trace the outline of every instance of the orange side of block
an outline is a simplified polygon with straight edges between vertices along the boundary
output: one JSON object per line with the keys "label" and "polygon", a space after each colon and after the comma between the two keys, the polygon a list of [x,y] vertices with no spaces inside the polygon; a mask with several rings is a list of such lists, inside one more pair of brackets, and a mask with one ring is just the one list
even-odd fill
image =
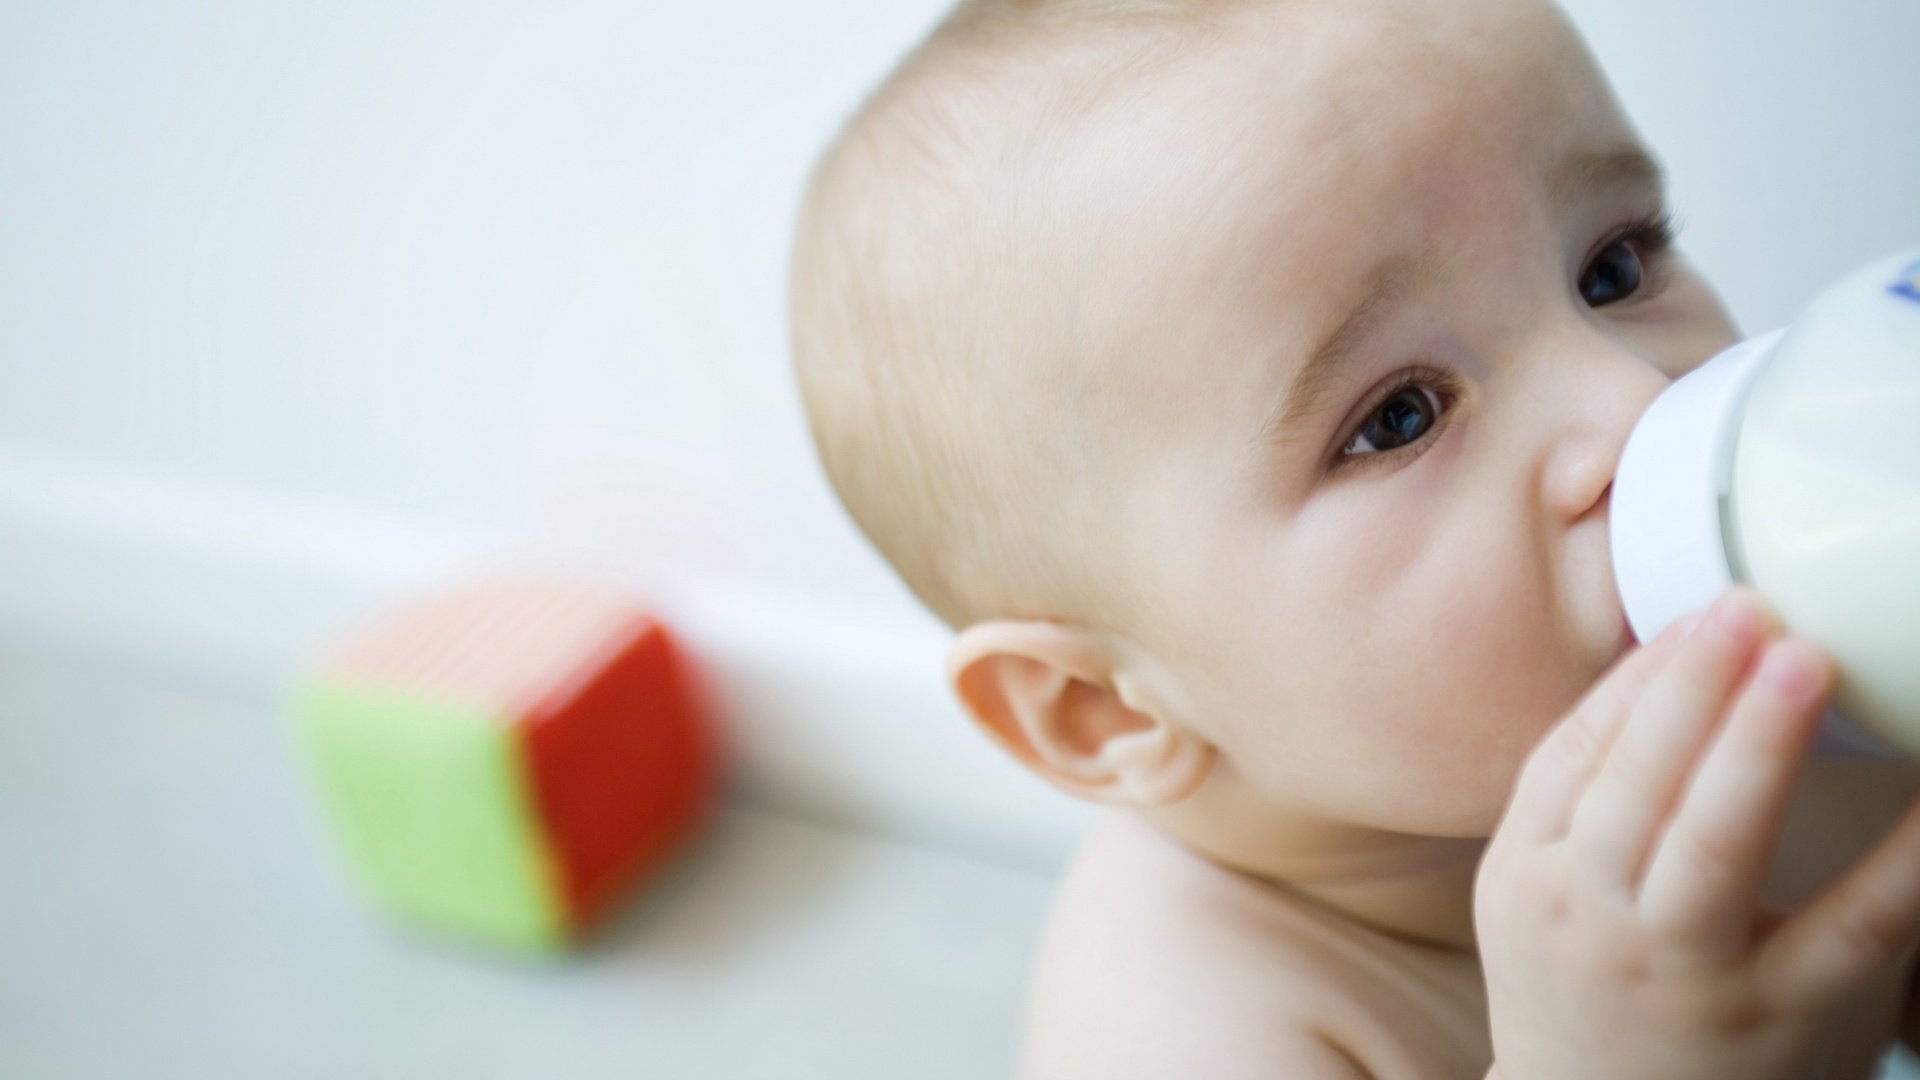
{"label": "orange side of block", "polygon": [[637,610],[629,600],[589,587],[542,581],[509,579],[486,582],[424,597],[388,613],[335,648],[326,665],[331,677],[408,689],[439,701],[457,701],[483,707],[510,724],[581,680],[583,664],[604,653],[609,641],[630,634]]}

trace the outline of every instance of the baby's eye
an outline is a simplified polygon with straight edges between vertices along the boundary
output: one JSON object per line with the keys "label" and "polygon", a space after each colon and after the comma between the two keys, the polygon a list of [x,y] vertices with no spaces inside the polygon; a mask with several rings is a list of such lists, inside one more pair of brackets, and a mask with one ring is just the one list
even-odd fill
{"label": "baby's eye", "polygon": [[1580,277],[1578,285],[1581,296],[1592,307],[1602,307],[1627,298],[1639,290],[1645,277],[1645,269],[1639,252],[1627,240],[1618,240],[1602,250]]}
{"label": "baby's eye", "polygon": [[1368,415],[1341,451],[1341,458],[1351,458],[1399,448],[1416,442],[1431,430],[1446,406],[1446,400],[1433,389],[1419,385],[1409,385],[1396,390]]}

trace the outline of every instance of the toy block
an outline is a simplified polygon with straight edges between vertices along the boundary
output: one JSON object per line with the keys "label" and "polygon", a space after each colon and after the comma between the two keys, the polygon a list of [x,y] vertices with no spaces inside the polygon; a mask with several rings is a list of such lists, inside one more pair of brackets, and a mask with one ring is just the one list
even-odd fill
{"label": "toy block", "polygon": [[426,597],[380,617],[332,649],[299,688],[294,707],[307,768],[347,861],[380,905],[403,919],[474,939],[530,950],[554,950],[577,941],[633,886],[692,834],[714,797],[717,775],[717,740],[682,652],[662,624],[626,600],[593,589],[532,582],[493,582]]}

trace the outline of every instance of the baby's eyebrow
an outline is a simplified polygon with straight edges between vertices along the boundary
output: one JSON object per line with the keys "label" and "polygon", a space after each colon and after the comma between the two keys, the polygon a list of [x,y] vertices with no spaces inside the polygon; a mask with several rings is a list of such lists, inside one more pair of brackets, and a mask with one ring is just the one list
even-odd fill
{"label": "baby's eyebrow", "polygon": [[1549,190],[1557,205],[1564,206],[1575,203],[1580,197],[1622,186],[1644,187],[1657,192],[1664,192],[1665,180],[1663,169],[1652,156],[1639,146],[1628,144],[1604,151],[1575,153],[1559,164],[1549,178]]}
{"label": "baby's eyebrow", "polygon": [[1426,272],[1420,259],[1401,257],[1382,262],[1368,274],[1361,300],[1306,358],[1278,405],[1256,435],[1255,447],[1271,446],[1290,439],[1302,421],[1314,414],[1326,392],[1336,384],[1336,374],[1354,352],[1399,307]]}

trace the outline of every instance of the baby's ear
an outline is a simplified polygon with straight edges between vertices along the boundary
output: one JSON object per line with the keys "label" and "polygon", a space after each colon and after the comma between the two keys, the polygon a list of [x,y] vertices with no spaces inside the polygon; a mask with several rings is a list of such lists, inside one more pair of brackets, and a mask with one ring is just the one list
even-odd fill
{"label": "baby's ear", "polygon": [[1115,805],[1156,806],[1177,802],[1193,792],[1206,777],[1215,755],[1214,746],[1141,688],[1150,680],[1128,666],[1151,663],[1143,657],[1126,657],[1108,635],[1074,626],[1038,620],[998,620],[973,625],[960,632],[949,655],[948,674],[951,687],[968,714],[1001,746],[1052,785],[1075,796]]}

